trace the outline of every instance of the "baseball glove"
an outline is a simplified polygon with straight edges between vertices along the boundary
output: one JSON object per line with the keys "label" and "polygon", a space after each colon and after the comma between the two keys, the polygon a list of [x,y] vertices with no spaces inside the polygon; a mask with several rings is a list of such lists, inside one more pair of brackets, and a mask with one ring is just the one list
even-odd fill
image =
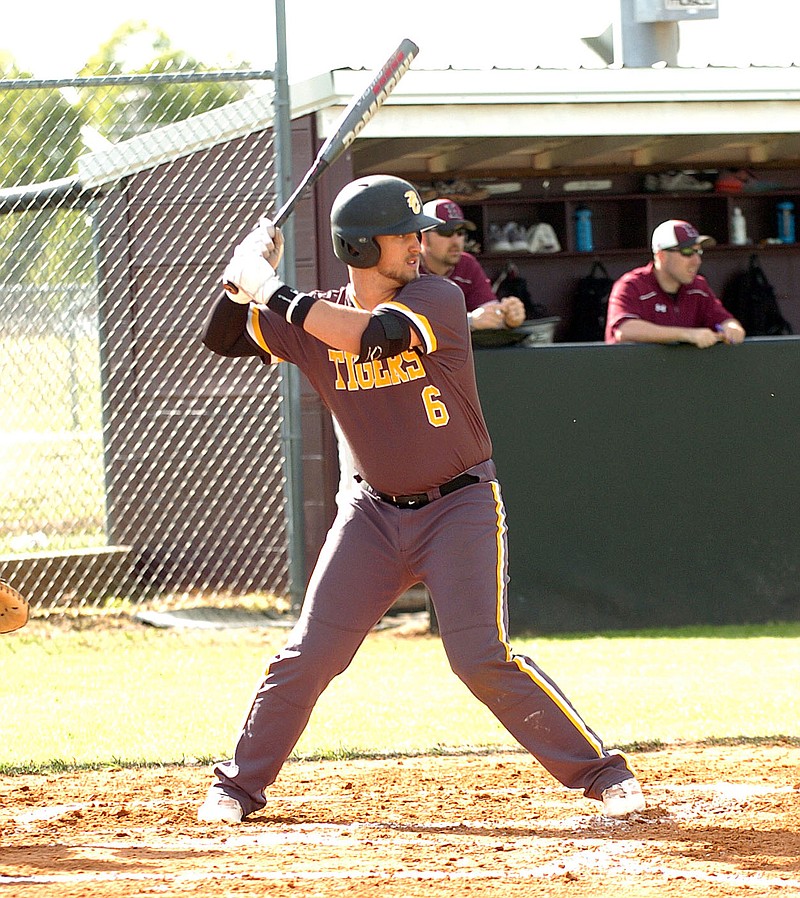
{"label": "baseball glove", "polygon": [[27,623],[29,616],[29,605],[27,601],[19,592],[4,581],[0,579],[0,633],[8,633],[21,628]]}

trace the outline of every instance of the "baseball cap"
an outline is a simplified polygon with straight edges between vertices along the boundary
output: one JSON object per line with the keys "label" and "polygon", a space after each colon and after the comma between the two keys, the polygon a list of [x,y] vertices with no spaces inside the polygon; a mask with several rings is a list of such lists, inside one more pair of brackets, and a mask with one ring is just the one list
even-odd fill
{"label": "baseball cap", "polygon": [[716,246],[716,240],[712,237],[705,235],[700,235],[697,229],[691,224],[682,220],[668,220],[657,226],[653,232],[651,244],[653,253],[666,249],[688,247],[697,245],[706,246]]}
{"label": "baseball cap", "polygon": [[440,198],[424,203],[423,214],[441,219],[445,223],[434,230],[438,231],[442,230],[450,232],[458,228],[462,228],[472,231],[476,230],[475,224],[466,220],[462,209],[457,203],[447,198]]}

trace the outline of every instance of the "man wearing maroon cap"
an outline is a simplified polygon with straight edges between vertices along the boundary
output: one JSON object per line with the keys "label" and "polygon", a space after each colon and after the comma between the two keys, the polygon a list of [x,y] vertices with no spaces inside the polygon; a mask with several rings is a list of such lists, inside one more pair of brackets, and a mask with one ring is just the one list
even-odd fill
{"label": "man wearing maroon cap", "polygon": [[714,246],[716,242],[712,237],[700,234],[694,226],[684,220],[667,220],[656,227],[652,236],[653,261],[621,276],[612,287],[608,303],[605,342],[690,343],[700,348],[706,348],[720,342],[739,344],[745,339],[745,332],[742,326],[723,306],[699,271],[704,247]]}
{"label": "man wearing maroon cap", "polygon": [[432,230],[421,233],[421,246],[420,275],[430,274],[445,277],[457,284],[464,294],[471,329],[494,329],[518,327],[525,319],[524,303],[519,298],[511,296],[498,300],[494,293],[489,279],[475,256],[465,251],[465,239],[467,231],[475,231],[475,225],[465,219],[461,207],[449,198],[439,198],[425,204],[423,214],[440,219],[445,223]]}

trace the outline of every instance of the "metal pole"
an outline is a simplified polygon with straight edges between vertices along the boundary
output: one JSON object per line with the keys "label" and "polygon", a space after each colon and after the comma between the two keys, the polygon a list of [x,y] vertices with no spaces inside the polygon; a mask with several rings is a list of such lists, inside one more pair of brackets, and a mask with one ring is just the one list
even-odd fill
{"label": "metal pole", "polygon": [[[300,372],[294,365],[287,364],[281,382],[282,406],[282,431],[284,450],[287,505],[288,509],[289,593],[293,610],[299,611],[306,586],[305,552],[304,499],[303,495]],[[277,171],[276,194],[278,209],[292,193],[291,111],[287,61],[285,8],[284,0],[275,0],[277,59],[275,73],[275,130],[277,153]],[[289,284],[296,284],[294,227],[291,216],[282,227],[285,239],[285,245],[281,268],[282,279]]]}
{"label": "metal pole", "polygon": [[676,66],[679,46],[679,34],[677,21],[639,21],[637,15],[637,0],[621,0],[620,32],[621,62],[626,67],[650,67],[661,63],[671,67]]}

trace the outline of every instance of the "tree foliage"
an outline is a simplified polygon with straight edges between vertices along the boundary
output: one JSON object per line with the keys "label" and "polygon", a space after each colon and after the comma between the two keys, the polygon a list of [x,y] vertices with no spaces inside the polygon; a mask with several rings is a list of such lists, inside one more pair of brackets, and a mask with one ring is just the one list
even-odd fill
{"label": "tree foliage", "polygon": [[[100,143],[115,143],[240,99],[248,90],[244,82],[163,82],[81,87],[77,89],[0,87],[0,188],[17,188],[58,180],[76,174],[78,156]],[[0,214],[0,281],[15,283],[93,280],[91,222],[83,210],[71,208],[48,208]],[[166,33],[135,20],[119,27],[77,74],[81,77],[148,74],[191,73],[212,71],[187,53],[174,47]],[[19,69],[12,56],[0,50],[0,77],[6,80],[32,79],[32,75]]]}
{"label": "tree foliage", "polygon": [[[80,111],[58,90],[53,88],[15,89],[0,90],[0,188],[21,188],[67,177],[74,172],[77,158],[82,149]],[[76,264],[90,256],[90,242],[85,239],[85,220],[81,214],[73,211],[63,214],[41,208],[0,216],[0,278],[9,283],[44,282],[53,276],[55,268]],[[0,70],[5,78],[11,80],[31,78],[30,74],[19,69],[11,57],[4,53],[0,58]]]}
{"label": "tree foliage", "polygon": [[[38,183],[68,176],[74,169],[75,161],[81,150],[81,115],[79,109],[72,105],[59,90],[51,88],[0,90],[0,188]],[[31,78],[30,74],[20,71],[8,54],[0,54],[0,68],[7,79]]]}
{"label": "tree foliage", "polygon": [[[170,83],[165,81],[141,85],[113,85],[97,88],[84,88],[81,92],[82,106],[92,127],[113,143],[147,132],[167,123],[176,122],[226,104],[244,96],[247,88],[240,82],[216,82]],[[149,27],[146,22],[140,21],[121,25],[89,60],[79,74],[85,76],[145,74],[145,75],[206,72],[211,70],[185,52],[173,47],[169,38],[163,31]]]}

